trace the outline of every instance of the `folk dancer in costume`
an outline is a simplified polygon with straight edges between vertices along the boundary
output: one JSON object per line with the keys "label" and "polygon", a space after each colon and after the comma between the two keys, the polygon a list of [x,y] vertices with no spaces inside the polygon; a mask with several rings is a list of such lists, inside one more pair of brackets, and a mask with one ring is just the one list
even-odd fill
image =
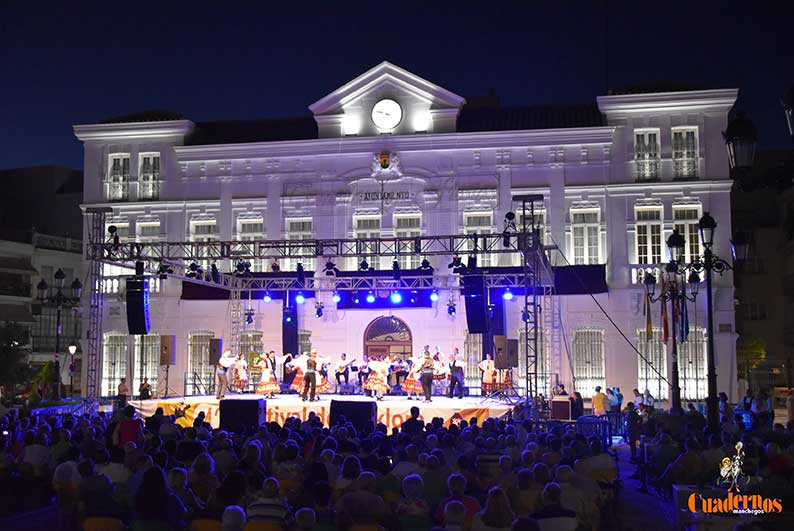
{"label": "folk dancer in costume", "polygon": [[417,356],[410,360],[410,369],[407,376],[401,385],[401,389],[407,394],[407,399],[412,400],[412,395],[416,395],[417,399],[422,391],[422,386],[419,381],[420,369],[423,360],[423,356]]}
{"label": "folk dancer in costume", "polygon": [[482,372],[482,392],[485,396],[496,391],[495,383],[496,375],[496,369],[492,354],[487,354],[485,359],[481,361],[478,365],[479,370]]}
{"label": "folk dancer in costume", "polygon": [[436,394],[443,395],[443,387],[447,377],[447,367],[443,360],[442,355],[438,351],[433,355],[434,370],[433,381],[436,393]]}
{"label": "folk dancer in costume", "polygon": [[281,356],[277,356],[272,349],[267,356],[270,362],[272,370],[276,376],[276,379],[282,382],[288,382],[288,376],[294,374],[287,370],[286,364],[294,358],[289,352]]}
{"label": "folk dancer in costume", "polygon": [[247,391],[248,387],[248,364],[244,357],[241,353],[234,365],[235,371],[233,381],[233,387],[243,393]]}
{"label": "folk dancer in costume", "polygon": [[456,347],[450,356],[450,360],[448,365],[450,384],[449,384],[447,396],[452,399],[455,388],[457,387],[459,400],[463,398],[465,360],[463,360],[459,353],[459,349]]}
{"label": "folk dancer in costume", "polygon": [[417,368],[420,375],[420,379],[425,399],[424,402],[427,403],[431,402],[432,388],[434,373],[434,360],[430,355],[429,351],[425,350],[421,365]]}
{"label": "folk dancer in costume", "polygon": [[[299,394],[305,399],[304,395],[305,383],[305,376],[308,371],[309,366],[310,353],[306,352],[287,363],[287,370],[296,373],[290,387],[290,388]],[[328,392],[330,388],[328,381],[316,370],[323,364],[327,364],[328,360],[316,357],[316,352],[314,352],[315,392],[314,396],[319,400],[318,394]]]}
{"label": "folk dancer in costume", "polygon": [[279,392],[280,388],[276,379],[274,370],[271,358],[267,354],[262,353],[257,364],[258,367],[261,371],[260,381],[257,386],[255,392],[258,394],[265,394],[267,398],[273,399],[275,393]]}
{"label": "folk dancer in costume", "polygon": [[388,359],[378,358],[369,360],[369,375],[364,385],[364,389],[375,393],[377,400],[382,400],[384,394],[386,394],[390,389],[387,381],[389,373],[390,363]]}
{"label": "folk dancer in costume", "polygon": [[216,367],[215,373],[216,377],[216,399],[220,400],[224,398],[228,385],[227,369],[224,365],[219,362]]}

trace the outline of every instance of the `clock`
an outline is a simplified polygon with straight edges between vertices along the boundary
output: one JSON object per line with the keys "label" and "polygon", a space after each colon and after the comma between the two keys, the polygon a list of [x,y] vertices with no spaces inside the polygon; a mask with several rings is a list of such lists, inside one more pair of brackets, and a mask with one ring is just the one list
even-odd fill
{"label": "clock", "polygon": [[402,121],[402,109],[397,101],[390,99],[381,99],[373,106],[371,114],[372,121],[379,130],[392,130]]}

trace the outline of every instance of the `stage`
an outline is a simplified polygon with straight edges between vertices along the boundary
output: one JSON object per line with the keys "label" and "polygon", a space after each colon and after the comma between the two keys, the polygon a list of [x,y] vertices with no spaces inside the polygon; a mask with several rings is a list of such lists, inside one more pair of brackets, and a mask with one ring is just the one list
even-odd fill
{"label": "stage", "polygon": [[[491,399],[484,400],[480,397],[451,398],[434,396],[431,403],[425,403],[420,400],[410,400],[402,396],[386,396],[380,402],[366,396],[326,394],[321,396],[319,401],[303,402],[298,394],[277,395],[274,399],[266,399],[266,414],[268,423],[274,421],[281,423],[288,417],[298,417],[305,420],[312,411],[322,419],[324,424],[328,425],[331,401],[369,401],[377,403],[377,421],[386,425],[389,429],[400,426],[405,419],[410,418],[410,408],[417,405],[420,409],[420,418],[428,421],[435,417],[442,417],[446,426],[454,418],[458,417],[467,420],[475,416],[480,423],[489,417],[502,418],[512,409],[512,405]],[[173,414],[176,408],[182,404],[192,406],[185,412],[185,417],[190,423],[199,412],[205,412],[207,422],[214,428],[219,427],[219,400],[212,396],[191,396],[129,401],[143,417],[147,417],[153,415],[157,407],[162,407],[165,414]],[[235,400],[246,400],[264,398],[261,394],[229,394],[224,398]]]}

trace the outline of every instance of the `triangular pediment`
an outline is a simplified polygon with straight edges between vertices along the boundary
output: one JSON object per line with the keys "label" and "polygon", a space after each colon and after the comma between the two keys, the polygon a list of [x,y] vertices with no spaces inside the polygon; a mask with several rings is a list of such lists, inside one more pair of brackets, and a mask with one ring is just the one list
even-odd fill
{"label": "triangular pediment", "polygon": [[359,99],[386,86],[396,91],[405,92],[428,102],[432,108],[460,108],[465,103],[465,99],[435,84],[391,63],[385,61],[357,77],[308,107],[315,116],[341,113],[349,105],[355,104]]}

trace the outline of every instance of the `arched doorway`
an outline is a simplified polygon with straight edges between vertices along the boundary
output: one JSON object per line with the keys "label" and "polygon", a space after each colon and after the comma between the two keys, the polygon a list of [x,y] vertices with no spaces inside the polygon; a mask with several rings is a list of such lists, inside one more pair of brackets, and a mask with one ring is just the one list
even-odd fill
{"label": "arched doorway", "polygon": [[412,338],[410,329],[401,319],[391,316],[383,316],[375,319],[367,326],[364,336],[364,352],[369,356],[379,356],[386,355],[397,356],[407,359],[411,357],[412,351]]}

